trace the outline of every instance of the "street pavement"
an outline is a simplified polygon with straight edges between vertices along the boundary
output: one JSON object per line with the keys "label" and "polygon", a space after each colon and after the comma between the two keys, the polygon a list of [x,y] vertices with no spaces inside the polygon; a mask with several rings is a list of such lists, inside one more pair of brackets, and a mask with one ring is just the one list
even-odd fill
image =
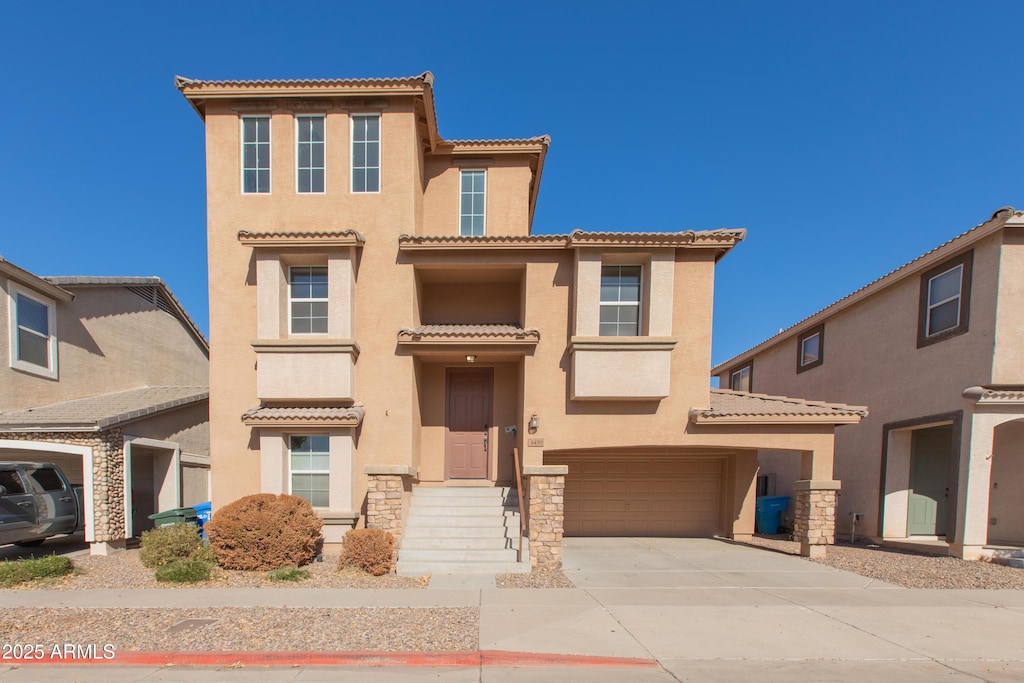
{"label": "street pavement", "polygon": [[487,682],[608,681],[633,683],[691,681],[1024,681],[1024,591],[948,590],[907,590],[763,549],[713,539],[565,539],[564,570],[576,589],[494,589],[492,577],[437,577],[427,590],[196,589],[77,591],[0,591],[0,605],[8,607],[276,606],[334,608],[361,607],[479,607],[479,651],[469,653],[372,655],[355,653],[294,653],[269,659],[248,653],[205,653],[205,662],[190,661],[184,653],[118,653],[112,661],[94,664],[0,666],[1,681],[398,681]]}

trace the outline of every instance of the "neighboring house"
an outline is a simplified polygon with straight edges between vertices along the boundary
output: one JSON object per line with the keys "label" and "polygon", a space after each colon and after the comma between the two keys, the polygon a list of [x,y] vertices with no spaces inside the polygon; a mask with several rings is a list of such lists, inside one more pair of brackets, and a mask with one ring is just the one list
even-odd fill
{"label": "neighboring house", "polygon": [[161,279],[154,277],[38,277],[0,258],[0,330],[0,352],[6,360],[0,367],[0,459],[57,462],[73,484],[84,486],[85,536],[94,553],[103,553],[152,526],[149,513],[209,500],[208,370],[209,349],[206,340]]}
{"label": "neighboring house", "polygon": [[431,73],[409,78],[257,81],[177,80],[177,86],[206,124],[211,335],[217,345],[211,368],[211,433],[214,509],[251,492],[291,493],[307,498],[323,515],[328,543],[356,524],[401,533],[411,489],[515,486],[514,449],[520,453],[528,482],[530,552],[535,566],[558,566],[562,535],[752,536],[757,449],[787,449],[804,473],[803,550],[817,555],[829,540],[834,425],[859,422],[864,409],[783,399],[767,399],[708,389],[715,262],[745,236],[741,229],[692,232],[534,234],[532,223],[550,139],[446,140],[438,134]]}
{"label": "neighboring house", "polygon": [[[1024,398],[1024,213],[1005,207],[984,222],[712,370],[722,385],[759,393],[782,393],[868,405],[872,414],[859,425],[839,431],[836,440],[836,476],[843,481],[838,514],[841,531],[850,533],[854,513],[862,514],[856,533],[895,541],[899,539],[946,541],[950,554],[972,559],[993,554],[986,544],[1024,544]],[[787,494],[798,474],[785,457],[762,455],[760,484],[764,493]]]}

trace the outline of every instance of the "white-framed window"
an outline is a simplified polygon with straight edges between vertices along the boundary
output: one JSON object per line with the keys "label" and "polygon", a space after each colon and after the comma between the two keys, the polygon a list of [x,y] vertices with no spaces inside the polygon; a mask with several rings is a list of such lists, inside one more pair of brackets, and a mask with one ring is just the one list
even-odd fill
{"label": "white-framed window", "polygon": [[730,372],[730,389],[736,391],[751,392],[752,368],[752,364],[749,363]]}
{"label": "white-framed window", "polygon": [[271,193],[271,177],[270,116],[245,116],[241,118],[242,140],[242,192],[247,194],[252,193]]}
{"label": "white-framed window", "polygon": [[824,347],[825,341],[824,324],[820,324],[800,334],[798,338],[797,361],[797,373],[809,370],[822,364],[824,360]]}
{"label": "white-framed window", "polygon": [[638,265],[604,265],[601,269],[599,336],[638,336],[640,331],[641,289],[642,267]]}
{"label": "white-framed window", "polygon": [[381,132],[380,125],[381,119],[379,114],[359,114],[351,116],[352,140],[352,193],[375,193],[380,191],[381,155]]}
{"label": "white-framed window", "polygon": [[329,447],[330,437],[326,435],[292,435],[288,437],[289,455],[289,485],[291,494],[305,499],[315,508],[327,509],[330,505],[329,498],[330,458]]}
{"label": "white-framed window", "polygon": [[957,328],[960,324],[960,304],[963,275],[963,265],[959,264],[954,267],[929,279],[928,286],[926,336],[930,337]]}
{"label": "white-framed window", "polygon": [[328,334],[328,270],[326,266],[291,266],[289,270],[289,329],[292,334]]}
{"label": "white-framed window", "polygon": [[483,236],[485,232],[486,192],[486,171],[479,169],[463,169],[460,174],[460,217],[459,232],[460,236]]}
{"label": "white-framed window", "polygon": [[10,366],[16,369],[52,378],[57,378],[56,306],[54,301],[19,287],[13,283],[9,283],[8,314],[10,322]]}
{"label": "white-framed window", "polygon": [[325,117],[321,115],[303,115],[296,117],[296,192],[301,193],[325,193]]}

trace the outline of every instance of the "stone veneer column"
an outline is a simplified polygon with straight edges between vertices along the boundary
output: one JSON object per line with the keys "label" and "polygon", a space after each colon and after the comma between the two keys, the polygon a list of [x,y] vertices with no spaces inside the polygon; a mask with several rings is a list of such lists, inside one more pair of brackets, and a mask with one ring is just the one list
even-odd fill
{"label": "stone veneer column", "polygon": [[548,466],[527,466],[522,469],[528,481],[529,500],[528,535],[532,569],[560,569],[562,565],[562,544],[564,528],[564,493],[565,479],[568,469],[566,465],[552,465]]}
{"label": "stone veneer column", "polygon": [[805,557],[818,558],[826,556],[826,545],[834,544],[837,493],[841,486],[840,481],[828,480],[821,481],[811,480],[795,481],[793,487],[794,503],[794,526],[793,531],[794,539],[800,543],[801,555]]}
{"label": "stone veneer column", "polygon": [[366,465],[363,472],[369,477],[367,497],[365,525],[366,529],[381,529],[389,532],[395,537],[395,550],[399,547],[402,533],[404,506],[411,488],[411,482],[418,472],[415,468],[407,466],[383,465]]}

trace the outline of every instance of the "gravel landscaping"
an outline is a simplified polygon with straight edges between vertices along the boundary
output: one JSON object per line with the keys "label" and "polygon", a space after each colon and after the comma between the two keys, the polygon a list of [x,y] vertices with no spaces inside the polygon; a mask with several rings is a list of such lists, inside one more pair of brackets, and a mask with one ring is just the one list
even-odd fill
{"label": "gravel landscaping", "polygon": [[536,571],[528,574],[504,574],[496,576],[496,587],[501,588],[574,588],[575,586],[564,574],[561,570]]}
{"label": "gravel landscaping", "polygon": [[[867,543],[853,544],[840,543],[828,547],[825,559],[807,560],[906,588],[921,589],[1024,589],[1024,570],[980,561],[965,561],[957,558],[934,556],[887,548]],[[779,537],[758,537],[752,539],[751,544],[794,555],[799,555],[799,544]]]}
{"label": "gravel landscaping", "polygon": [[102,653],[104,645],[112,645],[115,650],[231,651],[466,651],[478,648],[479,612],[477,608],[387,608],[321,609],[251,608],[185,609],[161,608],[133,609],[114,608],[10,609],[0,610],[0,630],[7,642],[25,645],[63,643],[95,644]]}

